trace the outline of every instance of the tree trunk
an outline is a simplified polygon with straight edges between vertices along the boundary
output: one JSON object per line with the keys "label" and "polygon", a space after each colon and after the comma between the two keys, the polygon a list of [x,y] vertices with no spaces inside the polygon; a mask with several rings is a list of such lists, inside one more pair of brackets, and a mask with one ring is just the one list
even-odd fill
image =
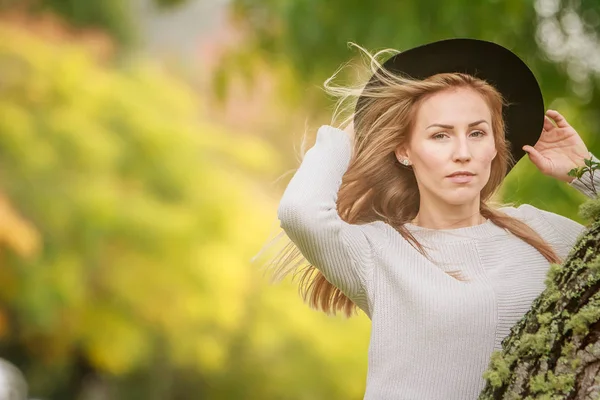
{"label": "tree trunk", "polygon": [[582,210],[582,215],[587,207],[587,216],[593,216],[594,222],[579,240],[562,266],[552,265],[546,282],[547,288],[534,302],[529,312],[513,328],[510,335],[504,340],[502,350],[492,355],[489,369],[484,375],[488,383],[478,399],[487,399],[600,399],[600,219],[597,211],[600,207],[600,200],[591,200]]}

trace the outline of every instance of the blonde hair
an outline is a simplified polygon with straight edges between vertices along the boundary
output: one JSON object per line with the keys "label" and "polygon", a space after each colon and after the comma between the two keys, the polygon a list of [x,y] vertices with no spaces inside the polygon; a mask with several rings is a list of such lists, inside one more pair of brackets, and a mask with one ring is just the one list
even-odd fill
{"label": "blonde hair", "polygon": [[[353,154],[338,193],[337,209],[341,219],[352,224],[364,224],[380,220],[393,227],[414,247],[427,257],[425,249],[403,224],[410,222],[417,215],[420,199],[416,179],[412,169],[404,167],[396,158],[394,150],[399,146],[407,143],[419,104],[430,95],[446,90],[457,88],[470,88],[482,96],[491,110],[493,131],[497,155],[492,162],[489,180],[481,191],[480,212],[483,217],[518,237],[536,249],[551,263],[559,263],[560,259],[550,245],[546,242],[529,226],[491,206],[490,199],[500,186],[510,165],[515,161],[511,158],[510,144],[505,137],[505,128],[502,113],[505,102],[501,94],[487,82],[467,74],[455,73],[438,74],[423,80],[416,80],[384,70],[377,59],[389,49],[372,55],[356,45],[368,58],[371,71],[378,83],[356,88],[336,87],[330,84],[339,71],[325,82],[325,90],[339,98],[333,120],[346,111],[350,115],[344,122],[355,120]],[[354,314],[358,308],[340,289],[331,284],[315,266],[308,264],[294,243],[290,241],[268,265],[275,272],[274,277],[278,281],[289,274],[300,275],[299,290],[302,297],[310,306],[329,314],[341,312],[347,316]],[[460,280],[460,272],[449,274]],[[362,99],[355,108],[358,95]]]}

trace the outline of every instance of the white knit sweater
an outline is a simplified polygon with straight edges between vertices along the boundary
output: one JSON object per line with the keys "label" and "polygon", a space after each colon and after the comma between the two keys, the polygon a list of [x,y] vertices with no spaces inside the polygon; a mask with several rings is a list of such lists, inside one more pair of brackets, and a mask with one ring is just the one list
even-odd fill
{"label": "white knit sweater", "polygon": [[[351,156],[351,140],[344,131],[324,125],[318,130],[316,144],[307,153],[284,193],[278,211],[281,226],[307,259],[359,306],[372,321],[365,399],[374,400],[396,399],[457,400],[476,399],[484,385],[482,374],[487,368],[492,351],[500,348],[511,327],[526,313],[533,301],[543,290],[549,263],[538,251],[518,238],[488,221],[476,226],[446,230],[434,230],[407,224],[408,228],[423,245],[430,246],[428,253],[438,262],[434,265],[416,250],[392,227],[382,222],[359,225],[349,224],[340,219],[336,209],[337,193]],[[507,207],[501,210],[527,223],[554,247],[559,256],[565,258],[584,227],[567,218],[526,205],[517,208]],[[461,270],[467,281],[460,281],[448,275],[443,271]],[[588,196],[593,196],[576,180],[572,185]]]}

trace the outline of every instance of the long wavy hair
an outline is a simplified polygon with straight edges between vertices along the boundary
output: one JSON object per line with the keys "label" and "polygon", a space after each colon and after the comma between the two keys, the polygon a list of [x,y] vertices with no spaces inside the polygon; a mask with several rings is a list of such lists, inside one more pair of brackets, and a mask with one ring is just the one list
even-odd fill
{"label": "long wavy hair", "polygon": [[[343,177],[337,200],[337,210],[342,220],[352,224],[364,224],[376,221],[384,221],[395,229],[422,254],[429,258],[425,249],[404,225],[412,221],[419,211],[420,197],[416,179],[412,169],[399,163],[394,152],[397,147],[408,143],[419,105],[429,96],[439,92],[456,88],[470,88],[481,95],[491,110],[493,131],[497,155],[492,162],[489,180],[481,191],[480,200],[480,212],[482,216],[513,234],[532,246],[551,263],[560,263],[560,259],[551,246],[526,224],[498,210],[499,205],[493,206],[490,200],[501,184],[510,165],[514,164],[506,137],[503,116],[503,107],[507,106],[502,96],[493,86],[482,80],[467,74],[455,73],[438,74],[423,80],[416,80],[386,71],[377,59],[396,50],[384,50],[373,55],[356,45],[367,58],[370,74],[376,76],[379,84],[359,86],[355,88],[331,85],[339,70],[324,83],[325,90],[339,99],[332,120],[338,119],[342,115],[347,115],[340,125],[344,125],[353,120],[358,121],[354,127],[353,152],[348,168]],[[289,241],[267,265],[274,273],[274,280],[278,281],[291,274],[299,278],[299,290],[302,297],[311,307],[332,315],[340,312],[349,317],[358,311],[356,305],[338,288],[331,284],[315,266],[308,263],[294,243]],[[459,271],[449,271],[450,275],[459,280],[463,279]],[[359,95],[363,99],[355,109]],[[278,236],[286,236],[283,231]]]}

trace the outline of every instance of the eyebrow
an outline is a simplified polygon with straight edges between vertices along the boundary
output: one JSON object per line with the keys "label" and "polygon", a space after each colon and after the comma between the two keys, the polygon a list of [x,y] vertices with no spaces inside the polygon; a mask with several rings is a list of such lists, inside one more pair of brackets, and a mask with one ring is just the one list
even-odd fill
{"label": "eyebrow", "polygon": [[[425,129],[428,129],[434,127],[440,127],[446,129],[454,129],[454,126],[450,125],[438,124],[432,124]],[[482,123],[486,123],[487,125],[487,121],[485,120],[480,120],[469,124],[468,127],[472,127],[478,125]]]}

